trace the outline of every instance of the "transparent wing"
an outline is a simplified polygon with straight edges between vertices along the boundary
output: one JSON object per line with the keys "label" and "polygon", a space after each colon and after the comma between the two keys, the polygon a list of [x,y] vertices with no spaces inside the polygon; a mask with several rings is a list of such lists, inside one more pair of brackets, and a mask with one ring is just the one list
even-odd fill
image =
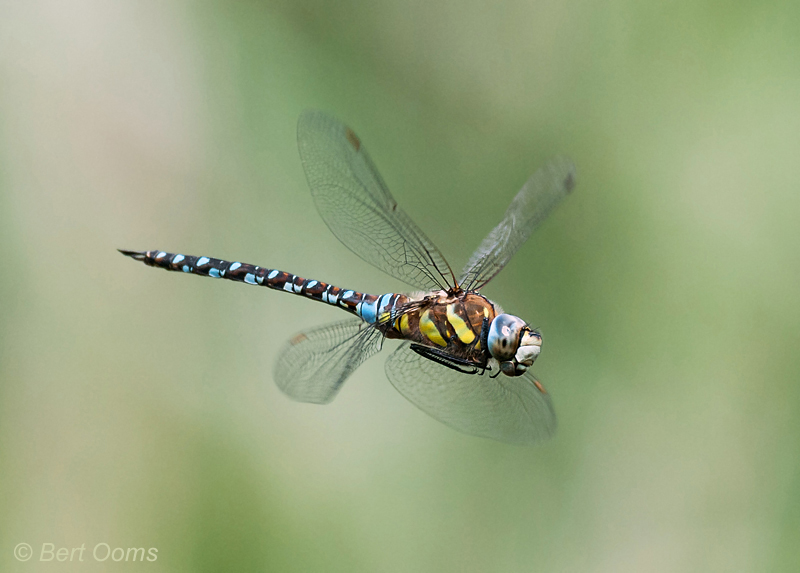
{"label": "transparent wing", "polygon": [[296,401],[324,404],[328,403],[333,399],[344,382],[365,360],[379,351],[381,347],[382,335],[380,331],[357,318],[328,325],[296,335],[282,349],[274,371],[274,377],[279,389]]}
{"label": "transparent wing", "polygon": [[442,254],[396,203],[360,141],[353,131],[335,119],[319,111],[305,111],[298,120],[298,147],[308,183],[318,211],[334,235],[355,254],[387,273],[413,286],[427,291],[445,288],[455,279]]}
{"label": "transparent wing", "polygon": [[491,231],[471,257],[464,270],[460,282],[461,286],[467,290],[478,290],[491,280],[507,263],[532,233],[573,188],[576,180],[575,167],[571,160],[565,157],[556,157],[551,159],[528,180],[512,201],[500,223]]}
{"label": "transparent wing", "polygon": [[511,443],[530,444],[547,438],[553,434],[556,428],[556,418],[549,395],[531,373],[512,378],[502,375],[491,379],[488,374],[480,375],[463,374],[418,355],[410,347],[410,343],[404,342],[387,360],[385,368],[389,380],[402,395],[429,415],[461,432]]}

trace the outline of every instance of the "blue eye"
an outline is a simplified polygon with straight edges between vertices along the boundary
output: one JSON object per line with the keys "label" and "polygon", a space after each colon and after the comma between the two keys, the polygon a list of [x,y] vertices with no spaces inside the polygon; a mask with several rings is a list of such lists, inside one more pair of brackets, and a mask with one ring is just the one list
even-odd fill
{"label": "blue eye", "polygon": [[491,322],[487,339],[488,349],[491,355],[499,361],[507,361],[513,358],[520,341],[520,337],[524,327],[524,322],[517,317],[506,314],[500,314]]}

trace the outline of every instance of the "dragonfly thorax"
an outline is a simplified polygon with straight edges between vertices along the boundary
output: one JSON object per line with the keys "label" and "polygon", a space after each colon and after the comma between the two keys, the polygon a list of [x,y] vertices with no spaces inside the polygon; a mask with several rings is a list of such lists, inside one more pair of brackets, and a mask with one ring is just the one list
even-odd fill
{"label": "dragonfly thorax", "polygon": [[443,350],[448,354],[478,366],[496,368],[508,376],[518,376],[524,374],[541,352],[542,339],[539,332],[531,329],[522,319],[502,312],[494,303],[476,292],[442,291],[433,292],[412,303],[412,308],[395,319],[389,336],[403,338],[422,345]]}
{"label": "dragonfly thorax", "polygon": [[445,350],[449,353],[477,364],[484,363],[485,349],[484,332],[497,314],[495,306],[492,302],[477,293],[460,291],[435,291],[413,303],[413,307],[395,321],[394,328],[400,333],[401,337],[416,343]]}

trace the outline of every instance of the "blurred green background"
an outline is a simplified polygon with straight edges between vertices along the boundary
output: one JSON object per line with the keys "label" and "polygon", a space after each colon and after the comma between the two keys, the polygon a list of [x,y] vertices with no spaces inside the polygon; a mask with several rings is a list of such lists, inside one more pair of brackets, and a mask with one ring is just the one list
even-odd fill
{"label": "blurred green background", "polygon": [[[31,0],[0,5],[0,571],[474,571],[645,572],[800,571],[800,461],[798,156],[800,147],[800,6],[797,2],[474,1],[456,2],[322,0],[143,2]],[[401,205],[460,268],[528,176],[550,155],[568,153],[578,166],[579,187],[484,293],[542,329],[546,342],[536,370],[554,398],[561,425],[555,439],[537,448],[519,448],[461,435],[431,419],[399,396],[382,373],[386,352],[364,364],[327,408],[290,402],[270,377],[278,349],[293,332],[344,317],[333,309],[269,291],[152,270],[119,256],[115,248],[159,249],[252,262],[376,294],[404,288],[339,245],[314,210],[295,146],[295,121],[309,106],[331,112],[357,130]],[[39,563],[42,543],[67,546],[157,547],[156,563]],[[12,555],[19,542],[32,544],[35,559],[21,564]]]}

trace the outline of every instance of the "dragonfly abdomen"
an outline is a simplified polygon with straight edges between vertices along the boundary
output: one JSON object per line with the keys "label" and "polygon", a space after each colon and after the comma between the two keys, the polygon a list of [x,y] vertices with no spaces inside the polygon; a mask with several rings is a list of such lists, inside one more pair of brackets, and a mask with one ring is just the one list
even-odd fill
{"label": "dragonfly abdomen", "polygon": [[387,322],[397,308],[409,300],[406,296],[394,293],[379,295],[373,295],[339,287],[320,281],[303,278],[287,272],[234,261],[234,262],[203,256],[194,256],[170,253],[156,250],[143,252],[119,250],[123,254],[148,265],[171,271],[188,273],[215,278],[222,278],[257,286],[262,286],[295,294],[341,308],[358,316],[370,324],[377,322]]}

